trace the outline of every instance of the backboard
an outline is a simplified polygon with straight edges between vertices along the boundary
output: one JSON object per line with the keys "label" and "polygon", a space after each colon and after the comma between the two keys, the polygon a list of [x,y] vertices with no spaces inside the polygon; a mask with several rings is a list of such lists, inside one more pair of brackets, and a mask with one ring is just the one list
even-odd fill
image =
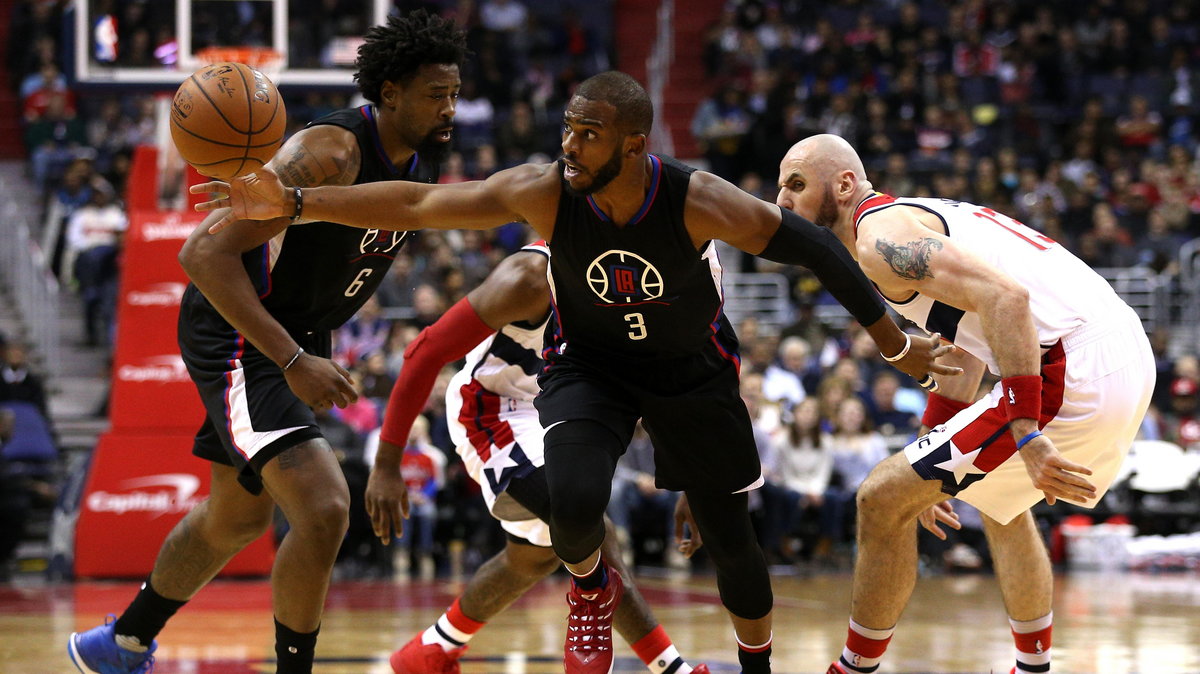
{"label": "backboard", "polygon": [[110,84],[127,87],[174,89],[187,75],[216,56],[242,55],[245,60],[256,60],[279,86],[352,87],[353,60],[366,28],[384,21],[392,3],[388,0],[80,0],[75,13],[75,73],[78,81],[86,85]]}

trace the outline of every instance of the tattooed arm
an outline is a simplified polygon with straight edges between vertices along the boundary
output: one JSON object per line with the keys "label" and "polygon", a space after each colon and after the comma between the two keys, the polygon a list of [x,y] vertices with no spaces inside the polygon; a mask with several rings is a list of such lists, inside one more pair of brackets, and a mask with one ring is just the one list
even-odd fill
{"label": "tattooed arm", "polygon": [[1030,308],[1028,291],[1009,276],[977,256],[959,246],[944,234],[940,220],[918,209],[896,206],[866,216],[860,223],[856,243],[859,260],[865,273],[889,298],[904,299],[915,291],[946,304],[978,315],[987,341],[993,352],[1003,376],[1039,374],[1040,370],[1040,350]]}
{"label": "tattooed arm", "polygon": [[[290,223],[289,217],[263,221],[240,221],[215,235],[207,234],[208,227],[223,215],[226,209],[213,212],[191,235],[179,253],[179,261],[191,280],[227,321],[264,354],[282,367],[297,353],[299,346],[263,306],[242,261],[242,254],[264,244],[285,230]],[[303,130],[288,140],[269,163],[288,186],[344,185],[353,183],[359,171],[361,158],[356,139],[350,131],[327,125]],[[340,384],[330,361],[304,356],[288,372],[289,383],[300,398],[310,405],[327,405],[351,400],[353,390]]]}

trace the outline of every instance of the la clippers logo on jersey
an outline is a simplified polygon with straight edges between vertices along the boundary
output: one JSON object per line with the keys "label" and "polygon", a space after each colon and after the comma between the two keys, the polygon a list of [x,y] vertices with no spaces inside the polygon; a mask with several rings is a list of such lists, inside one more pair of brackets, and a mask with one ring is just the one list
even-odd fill
{"label": "la clippers logo on jersey", "polygon": [[397,232],[375,229],[366,230],[360,243],[360,254],[390,254],[401,245],[409,232]]}
{"label": "la clippers logo on jersey", "polygon": [[649,262],[640,256],[631,252],[610,250],[600,255],[590,263],[587,272],[587,282],[592,291],[606,304],[625,304],[655,300],[663,296],[664,285],[661,273]]}

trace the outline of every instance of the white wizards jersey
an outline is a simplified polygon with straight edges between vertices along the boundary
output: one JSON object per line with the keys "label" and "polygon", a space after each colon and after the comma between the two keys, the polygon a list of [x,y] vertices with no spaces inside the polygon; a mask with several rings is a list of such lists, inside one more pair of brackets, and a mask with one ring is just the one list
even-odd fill
{"label": "white wizards jersey", "polygon": [[[487,391],[513,400],[531,401],[537,396],[539,389],[536,378],[543,366],[542,355],[544,330],[549,319],[549,313],[539,324],[509,323],[478,345],[466,356],[465,365],[456,380],[467,377],[475,379]],[[549,255],[549,251],[543,242],[525,245],[521,250]]]}
{"label": "white wizards jersey", "polygon": [[[898,206],[916,207],[938,216],[945,226],[947,235],[959,246],[984,260],[1012,278],[1028,290],[1031,313],[1041,346],[1045,349],[1084,324],[1115,321],[1128,316],[1133,312],[1119,297],[1105,279],[1056,242],[1033,229],[992,209],[969,203],[937,198],[902,198],[876,193],[862,202],[855,211],[854,222],[856,230],[862,220],[882,210]],[[931,333],[936,332],[985,363],[993,374],[1000,375],[994,355],[985,338],[978,314],[961,310],[915,292],[908,298],[883,298],[897,311]]]}

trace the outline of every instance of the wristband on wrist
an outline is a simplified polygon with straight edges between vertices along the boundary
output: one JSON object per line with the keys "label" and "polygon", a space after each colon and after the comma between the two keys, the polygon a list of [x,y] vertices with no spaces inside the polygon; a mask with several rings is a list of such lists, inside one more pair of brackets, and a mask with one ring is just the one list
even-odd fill
{"label": "wristband on wrist", "polygon": [[970,403],[958,401],[932,392],[928,396],[927,405],[922,420],[922,424],[931,429],[948,421],[960,411],[969,407]]}
{"label": "wristband on wrist", "polygon": [[1042,381],[1040,375],[1023,375],[1019,376],[1006,377],[1001,380],[1001,405],[1004,406],[1007,418],[1011,421],[1017,419],[1039,419],[1041,411],[1041,391]]}
{"label": "wristband on wrist", "polygon": [[291,218],[292,223],[296,223],[301,217],[303,210],[303,199],[302,188],[298,187],[294,187],[294,212]]}
{"label": "wristband on wrist", "polygon": [[297,361],[301,355],[305,352],[303,348],[299,347],[297,351],[291,358],[286,365],[282,367],[282,372],[287,372]]}
{"label": "wristband on wrist", "polygon": [[1034,430],[1017,441],[1016,446],[1017,450],[1021,450],[1024,446],[1037,437],[1044,435],[1041,430]]}
{"label": "wristband on wrist", "polygon": [[909,333],[905,333],[905,343],[901,350],[897,354],[890,356],[885,355],[880,352],[881,357],[886,361],[890,363],[896,362],[904,358],[908,354],[911,347],[912,341],[911,335]]}

